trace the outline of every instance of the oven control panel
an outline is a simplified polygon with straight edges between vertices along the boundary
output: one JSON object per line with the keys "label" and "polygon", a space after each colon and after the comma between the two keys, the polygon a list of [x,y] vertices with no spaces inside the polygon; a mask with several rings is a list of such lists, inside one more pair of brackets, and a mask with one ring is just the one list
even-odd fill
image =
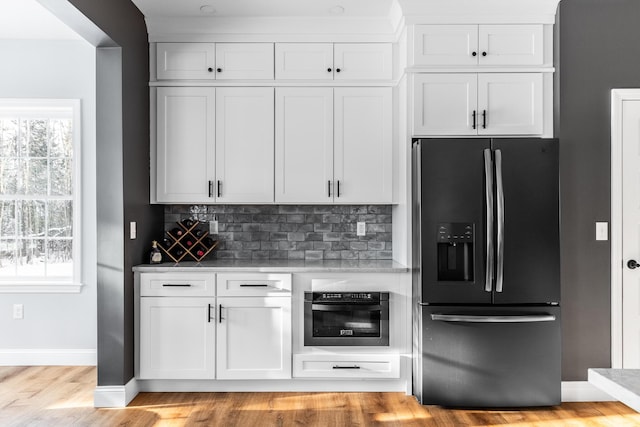
{"label": "oven control panel", "polygon": [[312,293],[305,293],[305,299],[311,296],[311,301],[315,303],[378,303],[382,300],[388,300],[388,293],[374,292],[317,292]]}

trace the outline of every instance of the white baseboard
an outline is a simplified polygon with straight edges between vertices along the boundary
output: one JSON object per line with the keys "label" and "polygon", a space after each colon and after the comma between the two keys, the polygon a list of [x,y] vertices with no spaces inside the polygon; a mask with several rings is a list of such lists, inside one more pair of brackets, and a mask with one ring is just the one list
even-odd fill
{"label": "white baseboard", "polygon": [[139,392],[138,384],[135,378],[132,378],[126,385],[118,386],[97,386],[94,391],[94,407],[99,408],[119,408],[126,407],[136,396]]}
{"label": "white baseboard", "polygon": [[0,349],[0,366],[95,366],[97,363],[97,354],[95,349]]}
{"label": "white baseboard", "polygon": [[586,402],[609,401],[614,401],[618,400],[586,381],[563,381],[561,385],[561,398],[562,402]]}

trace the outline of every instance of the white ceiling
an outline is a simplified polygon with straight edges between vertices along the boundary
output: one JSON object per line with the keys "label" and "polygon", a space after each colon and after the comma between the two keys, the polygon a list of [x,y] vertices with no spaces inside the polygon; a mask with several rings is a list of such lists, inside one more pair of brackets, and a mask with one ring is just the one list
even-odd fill
{"label": "white ceiling", "polygon": [[[204,16],[227,17],[328,17],[339,16],[351,18],[358,17],[388,17],[394,0],[179,0],[132,0],[147,18],[168,17],[185,17]],[[214,13],[204,13],[200,10],[202,6],[207,6],[215,11]],[[335,10],[336,6],[343,8],[345,12],[337,14]]]}
{"label": "white ceiling", "polygon": [[63,23],[35,0],[0,0],[0,39],[37,39],[60,40],[82,40],[82,38]]}

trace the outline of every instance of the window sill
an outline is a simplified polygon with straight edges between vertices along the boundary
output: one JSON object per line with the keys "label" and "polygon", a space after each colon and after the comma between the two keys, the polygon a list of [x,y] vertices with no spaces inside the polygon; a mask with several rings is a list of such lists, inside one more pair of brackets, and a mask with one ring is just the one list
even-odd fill
{"label": "window sill", "polygon": [[84,284],[75,282],[6,282],[4,283],[0,282],[0,294],[10,293],[14,294],[49,293],[80,293]]}

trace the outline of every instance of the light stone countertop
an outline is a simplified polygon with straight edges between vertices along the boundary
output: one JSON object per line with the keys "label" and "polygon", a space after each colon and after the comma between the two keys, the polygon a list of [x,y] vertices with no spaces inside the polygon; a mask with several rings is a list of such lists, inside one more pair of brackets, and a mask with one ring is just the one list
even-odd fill
{"label": "light stone countertop", "polygon": [[635,410],[640,413],[640,369],[616,369],[606,368],[598,369],[590,368],[588,371],[588,381],[611,396]]}
{"label": "light stone countertop", "polygon": [[179,263],[145,264],[134,266],[132,271],[147,272],[203,271],[220,272],[226,271],[239,272],[268,272],[273,273],[277,272],[286,273],[329,272],[381,273],[399,273],[411,271],[407,266],[390,260],[333,260],[315,261],[293,260],[212,260],[198,263],[193,261]]}

